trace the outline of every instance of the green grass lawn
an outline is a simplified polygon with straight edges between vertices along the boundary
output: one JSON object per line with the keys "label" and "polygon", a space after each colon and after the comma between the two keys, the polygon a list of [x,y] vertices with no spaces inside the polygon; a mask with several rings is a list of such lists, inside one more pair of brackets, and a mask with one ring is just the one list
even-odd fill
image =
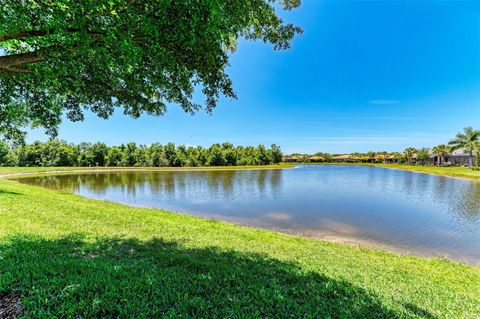
{"label": "green grass lawn", "polygon": [[389,168],[393,168],[411,171],[441,175],[456,177],[468,178],[480,181],[480,170],[473,170],[466,167],[449,167],[429,166],[415,165],[393,164],[376,164],[374,165]]}
{"label": "green grass lawn", "polygon": [[182,171],[189,170],[187,171],[196,170],[223,170],[254,169],[281,169],[294,167],[294,164],[282,163],[281,164],[263,165],[239,166],[223,166],[201,167],[0,167],[0,176],[11,174],[25,174],[57,172],[86,171],[104,171],[133,170],[140,171],[144,170],[153,171]]}
{"label": "green grass lawn", "polygon": [[310,165],[353,165],[370,166],[374,166],[397,169],[440,175],[465,178],[471,179],[475,180],[480,181],[480,170],[473,170],[469,168],[465,167],[445,167],[421,165],[394,164],[371,163],[304,163]]}
{"label": "green grass lawn", "polygon": [[330,318],[478,318],[480,311],[480,268],[439,259],[427,259],[332,243],[245,227],[158,210],[137,208],[83,198],[75,195],[0,179],[0,297],[9,294],[21,295],[25,318],[87,318],[110,317],[132,318],[173,317],[220,317],[243,318],[253,317]]}

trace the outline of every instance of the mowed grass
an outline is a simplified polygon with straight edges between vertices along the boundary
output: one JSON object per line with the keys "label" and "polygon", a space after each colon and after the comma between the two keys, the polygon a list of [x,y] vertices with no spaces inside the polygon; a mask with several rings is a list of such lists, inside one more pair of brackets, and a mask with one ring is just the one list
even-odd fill
{"label": "mowed grass", "polygon": [[70,194],[0,179],[0,293],[13,293],[22,295],[26,318],[152,318],[156,317],[217,318],[424,318],[478,318],[480,314],[480,268],[439,259],[425,259],[299,237],[263,230],[243,227],[159,210],[135,208],[107,202],[91,200]]}
{"label": "mowed grass", "polygon": [[415,165],[393,164],[376,164],[376,166],[399,169],[418,172],[449,176],[455,177],[459,177],[472,179],[480,181],[480,170],[473,170],[469,168],[465,167],[452,167],[430,166]]}
{"label": "mowed grass", "polygon": [[56,172],[87,171],[120,171],[125,170],[132,171],[184,171],[207,170],[236,170],[243,169],[247,170],[252,169],[282,169],[295,167],[294,165],[286,163],[280,163],[282,164],[261,165],[239,166],[222,166],[200,167],[105,167],[101,166],[97,167],[0,167],[0,176],[14,174],[28,174],[39,173],[39,174]]}
{"label": "mowed grass", "polygon": [[410,171],[440,175],[472,179],[480,182],[480,170],[473,170],[467,167],[447,167],[427,165],[418,165],[396,164],[370,163],[303,163],[309,165],[345,165],[368,166],[376,166],[380,167]]}

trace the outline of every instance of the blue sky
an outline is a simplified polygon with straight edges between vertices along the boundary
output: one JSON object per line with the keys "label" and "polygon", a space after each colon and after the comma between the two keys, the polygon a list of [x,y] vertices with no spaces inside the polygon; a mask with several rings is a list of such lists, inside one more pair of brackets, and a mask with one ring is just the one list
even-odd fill
{"label": "blue sky", "polygon": [[[211,116],[203,113],[193,116],[183,113],[178,106],[171,105],[166,116],[160,118],[145,116],[138,120],[131,119],[118,112],[107,122],[88,114],[84,122],[74,123],[66,121],[61,125],[59,138],[72,142],[90,142],[103,141],[111,145],[132,141],[143,144],[155,142],[207,146],[213,143],[229,141],[235,144],[250,145],[277,143],[285,153],[298,152],[313,153],[319,151],[339,153],[374,150],[398,151],[408,147],[432,146],[446,142],[465,126],[480,128],[480,1],[374,1],[370,2],[324,1],[304,0],[300,8],[281,15],[304,28],[304,33],[293,41],[291,50],[274,52],[271,47],[262,43],[241,41],[237,52],[232,56],[229,71],[240,99],[234,100],[223,99]],[[27,140],[46,139],[40,130],[33,130]]]}

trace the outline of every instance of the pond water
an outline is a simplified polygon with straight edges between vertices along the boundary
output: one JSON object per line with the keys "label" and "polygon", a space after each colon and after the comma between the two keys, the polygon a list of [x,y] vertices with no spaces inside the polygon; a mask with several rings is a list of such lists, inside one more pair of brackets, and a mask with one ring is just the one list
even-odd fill
{"label": "pond water", "polygon": [[103,172],[20,178],[19,182],[70,191],[89,198],[107,200],[137,206],[159,208],[248,225],[344,242],[356,243],[401,252],[426,256],[443,256],[474,264],[480,264],[480,183],[467,180],[375,167],[336,165],[301,165],[294,169],[215,171],[138,172]]}

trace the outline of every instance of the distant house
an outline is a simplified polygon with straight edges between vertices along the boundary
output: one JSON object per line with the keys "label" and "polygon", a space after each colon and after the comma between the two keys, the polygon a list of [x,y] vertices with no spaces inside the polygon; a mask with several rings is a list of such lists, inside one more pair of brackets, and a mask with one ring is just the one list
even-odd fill
{"label": "distant house", "polygon": [[[443,160],[442,165],[451,166],[460,166],[469,165],[469,161],[470,157],[472,162],[474,162],[475,156],[476,155],[472,155],[472,156],[468,153],[462,148],[457,150],[454,151],[450,154],[443,156]],[[434,165],[439,163],[439,157],[442,157],[441,156],[434,154],[432,154],[429,159],[428,163]]]}
{"label": "distant house", "polygon": [[302,159],[300,157],[296,156],[285,156],[283,159],[284,162],[301,162]]}
{"label": "distant house", "polygon": [[325,161],[325,157],[324,159],[323,157],[314,155],[315,156],[311,156],[307,159],[311,162],[321,162]]}
{"label": "distant house", "polygon": [[378,161],[380,161],[384,163],[393,163],[395,160],[395,156],[386,154],[378,154],[375,156],[375,160]]}
{"label": "distant house", "polygon": [[330,161],[333,162],[348,162],[353,160],[349,154],[345,154],[343,155],[335,156],[330,158]]}
{"label": "distant house", "polygon": [[457,150],[456,150],[451,154],[444,157],[444,165],[468,165],[469,161],[470,157],[472,162],[474,161],[476,155],[472,155],[472,156],[463,149],[459,149]]}
{"label": "distant house", "polygon": [[356,162],[363,162],[368,161],[368,157],[366,156],[358,155],[354,154],[350,154],[349,157],[349,161]]}

